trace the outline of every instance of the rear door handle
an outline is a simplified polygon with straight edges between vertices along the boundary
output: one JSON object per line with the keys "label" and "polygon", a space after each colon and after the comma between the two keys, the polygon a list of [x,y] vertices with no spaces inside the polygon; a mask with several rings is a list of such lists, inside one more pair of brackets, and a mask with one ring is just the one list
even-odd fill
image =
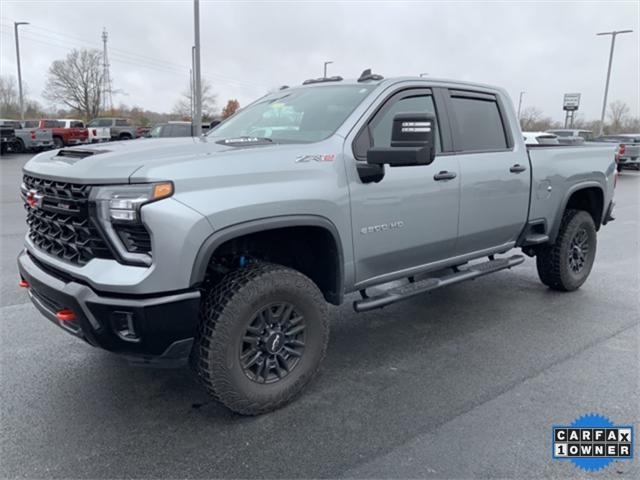
{"label": "rear door handle", "polygon": [[527,170],[526,166],[520,165],[521,164],[516,164],[510,167],[510,172],[515,173],[521,173]]}
{"label": "rear door handle", "polygon": [[435,174],[433,178],[437,181],[446,180],[450,180],[456,178],[457,174],[455,172],[441,171],[439,173]]}

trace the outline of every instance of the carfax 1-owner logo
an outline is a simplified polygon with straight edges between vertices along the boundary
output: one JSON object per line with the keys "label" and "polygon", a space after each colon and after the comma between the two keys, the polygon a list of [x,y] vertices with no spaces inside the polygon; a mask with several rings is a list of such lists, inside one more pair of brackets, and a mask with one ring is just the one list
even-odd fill
{"label": "carfax 1-owner logo", "polygon": [[614,425],[608,418],[593,414],[578,418],[569,426],[552,426],[552,452],[554,460],[571,460],[576,466],[588,471],[595,471],[604,468],[614,461],[619,460],[633,460],[634,438],[633,426],[621,425]]}

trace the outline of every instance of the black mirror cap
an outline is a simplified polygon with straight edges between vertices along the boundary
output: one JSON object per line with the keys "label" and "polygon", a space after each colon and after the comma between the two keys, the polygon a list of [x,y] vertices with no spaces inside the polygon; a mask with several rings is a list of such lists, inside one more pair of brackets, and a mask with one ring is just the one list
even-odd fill
{"label": "black mirror cap", "polygon": [[376,147],[370,148],[367,152],[367,163],[374,165],[382,165],[387,164],[392,167],[428,165],[432,163],[435,157],[435,148],[427,146],[419,147]]}
{"label": "black mirror cap", "polygon": [[435,115],[427,113],[400,113],[394,117],[393,122],[391,140],[391,147],[434,147],[435,129],[436,122]]}

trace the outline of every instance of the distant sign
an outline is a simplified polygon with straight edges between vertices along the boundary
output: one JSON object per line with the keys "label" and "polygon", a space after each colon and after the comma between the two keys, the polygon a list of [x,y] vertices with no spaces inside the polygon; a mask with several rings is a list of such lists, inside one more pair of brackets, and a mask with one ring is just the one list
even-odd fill
{"label": "distant sign", "polygon": [[568,93],[564,95],[563,110],[568,111],[573,111],[578,110],[580,101],[581,93]]}

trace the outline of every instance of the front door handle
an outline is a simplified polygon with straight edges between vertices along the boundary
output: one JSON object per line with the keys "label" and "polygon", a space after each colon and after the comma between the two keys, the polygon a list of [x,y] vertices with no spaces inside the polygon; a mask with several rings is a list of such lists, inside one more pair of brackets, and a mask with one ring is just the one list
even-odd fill
{"label": "front door handle", "polygon": [[456,178],[457,174],[455,172],[441,171],[439,173],[435,174],[433,178],[437,181],[446,180],[450,180]]}
{"label": "front door handle", "polygon": [[516,164],[510,167],[510,172],[515,173],[521,173],[527,170],[526,166],[518,164]]}

